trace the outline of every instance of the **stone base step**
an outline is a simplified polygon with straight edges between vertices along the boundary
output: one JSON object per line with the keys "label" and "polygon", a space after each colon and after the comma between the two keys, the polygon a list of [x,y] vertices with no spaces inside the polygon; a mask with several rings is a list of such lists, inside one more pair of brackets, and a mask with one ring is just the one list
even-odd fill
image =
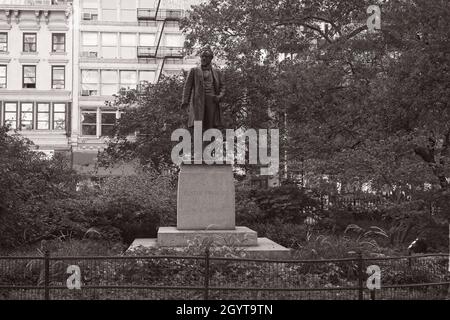
{"label": "stone base step", "polygon": [[157,239],[159,247],[186,247],[190,243],[201,245],[205,241],[213,241],[215,245],[240,246],[257,246],[257,233],[254,231],[246,227],[237,227],[233,230],[180,230],[174,227],[161,227],[158,231]]}
{"label": "stone base step", "polygon": [[[290,249],[284,247],[278,244],[267,238],[257,238],[257,246],[252,246],[238,247],[238,249],[243,249],[246,253],[245,258],[256,259],[281,260],[287,260],[291,259],[291,253]],[[140,247],[147,248],[158,248],[159,246],[157,239],[153,238],[154,239],[135,239],[127,251],[132,251]],[[171,247],[175,250],[183,251],[183,247]]]}

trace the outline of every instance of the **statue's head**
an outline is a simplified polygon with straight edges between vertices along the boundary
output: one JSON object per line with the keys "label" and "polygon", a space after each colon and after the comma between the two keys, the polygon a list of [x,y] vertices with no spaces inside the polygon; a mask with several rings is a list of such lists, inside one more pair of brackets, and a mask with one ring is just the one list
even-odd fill
{"label": "statue's head", "polygon": [[200,54],[201,60],[201,64],[202,66],[206,66],[210,64],[214,56],[214,55],[211,49],[209,48],[206,48],[202,49]]}

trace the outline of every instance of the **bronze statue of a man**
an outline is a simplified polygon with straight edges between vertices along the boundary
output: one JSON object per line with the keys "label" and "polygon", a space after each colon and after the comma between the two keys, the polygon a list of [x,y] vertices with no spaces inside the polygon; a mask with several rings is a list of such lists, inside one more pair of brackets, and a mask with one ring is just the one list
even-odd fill
{"label": "bronze statue of a man", "polygon": [[213,52],[209,49],[204,49],[201,53],[201,67],[191,68],[184,86],[182,101],[182,109],[189,107],[189,114],[188,127],[191,128],[194,126],[194,121],[202,121],[202,125],[203,131],[214,128],[220,128],[223,126],[222,121],[222,117],[219,105],[225,94],[225,85],[223,76],[221,71],[212,67],[211,63],[213,58]]}

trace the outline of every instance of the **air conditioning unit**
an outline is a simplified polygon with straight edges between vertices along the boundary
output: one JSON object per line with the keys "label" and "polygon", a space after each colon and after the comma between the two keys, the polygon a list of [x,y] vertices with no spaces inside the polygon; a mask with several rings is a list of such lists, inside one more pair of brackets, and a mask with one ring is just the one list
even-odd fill
{"label": "air conditioning unit", "polygon": [[89,52],[88,55],[89,57],[94,58],[98,57],[98,53],[96,52]]}
{"label": "air conditioning unit", "polygon": [[81,96],[89,96],[89,90],[82,90],[81,92]]}
{"label": "air conditioning unit", "polygon": [[92,20],[92,14],[90,13],[83,13],[83,20]]}

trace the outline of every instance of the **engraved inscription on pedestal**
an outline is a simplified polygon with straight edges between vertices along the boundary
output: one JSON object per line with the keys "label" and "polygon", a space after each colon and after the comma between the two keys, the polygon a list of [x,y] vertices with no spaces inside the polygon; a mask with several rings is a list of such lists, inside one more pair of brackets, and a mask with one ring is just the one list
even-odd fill
{"label": "engraved inscription on pedestal", "polygon": [[235,230],[235,193],[232,165],[188,165],[182,164],[179,175],[177,199],[177,229],[182,230]]}

